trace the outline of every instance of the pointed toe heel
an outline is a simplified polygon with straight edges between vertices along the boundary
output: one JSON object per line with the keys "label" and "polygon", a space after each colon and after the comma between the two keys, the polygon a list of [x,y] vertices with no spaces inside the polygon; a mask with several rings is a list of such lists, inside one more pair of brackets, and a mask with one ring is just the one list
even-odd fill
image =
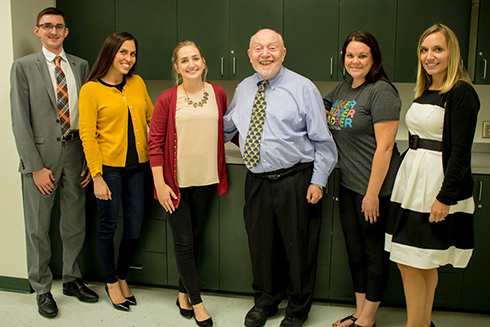
{"label": "pointed toe heel", "polygon": [[106,284],[105,290],[114,308],[117,310],[128,312],[130,309],[130,303],[127,299],[125,302],[121,303],[114,303],[111,298],[108,289]]}

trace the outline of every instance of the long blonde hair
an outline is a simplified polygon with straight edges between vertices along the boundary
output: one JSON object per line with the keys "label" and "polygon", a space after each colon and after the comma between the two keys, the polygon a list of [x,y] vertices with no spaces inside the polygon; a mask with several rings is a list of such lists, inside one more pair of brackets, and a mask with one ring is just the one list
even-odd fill
{"label": "long blonde hair", "polygon": [[420,52],[421,46],[425,39],[431,34],[439,32],[445,36],[449,52],[448,65],[445,80],[440,93],[441,94],[447,93],[460,80],[464,81],[471,85],[472,85],[471,81],[462,63],[459,44],[457,37],[451,29],[445,25],[440,23],[433,25],[424,31],[419,40],[417,49],[418,61],[418,66],[417,81],[415,89],[415,98],[420,97],[425,90],[432,84],[432,77],[424,70],[420,57]]}
{"label": "long blonde hair", "polygon": [[[203,56],[202,51],[198,44],[196,42],[188,40],[184,40],[179,43],[174,49],[171,61],[172,61],[172,76],[175,82],[175,85],[179,85],[182,81],[182,76],[175,70],[175,66],[178,62],[178,53],[180,49],[186,46],[193,46],[198,50],[202,60],[204,60],[203,61],[205,65],[205,60]],[[206,81],[207,71],[207,64],[204,69],[201,77],[202,81]]]}

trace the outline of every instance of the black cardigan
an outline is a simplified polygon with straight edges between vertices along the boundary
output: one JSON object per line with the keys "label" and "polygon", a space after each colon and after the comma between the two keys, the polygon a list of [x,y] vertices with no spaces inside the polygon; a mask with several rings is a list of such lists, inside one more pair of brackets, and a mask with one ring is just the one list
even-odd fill
{"label": "black cardigan", "polygon": [[478,95],[472,86],[465,82],[459,81],[450,91],[442,95],[446,110],[444,116],[443,134],[442,138],[443,146],[442,155],[443,159],[444,181],[440,191],[436,198],[442,203],[448,205],[452,205],[457,203],[457,201],[466,199],[472,196],[474,183],[473,182],[471,170],[471,150],[475,132],[478,112],[480,107],[480,103]]}

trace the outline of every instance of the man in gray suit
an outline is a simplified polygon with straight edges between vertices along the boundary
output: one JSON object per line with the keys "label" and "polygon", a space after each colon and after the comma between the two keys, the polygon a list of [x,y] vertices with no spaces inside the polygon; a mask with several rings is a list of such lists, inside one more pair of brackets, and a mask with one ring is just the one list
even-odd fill
{"label": "man in gray suit", "polygon": [[26,235],[28,274],[30,284],[37,294],[38,311],[44,317],[55,317],[59,311],[51,292],[52,274],[48,266],[51,254],[49,231],[52,210],[56,192],[59,192],[61,217],[60,222],[60,232],[63,245],[63,294],[76,297],[83,302],[98,302],[98,295],[87,287],[81,279],[81,274],[77,263],[77,259],[83,245],[85,233],[85,187],[90,181],[90,175],[85,166],[83,151],[78,132],[78,93],[89,72],[89,67],[87,61],[65,53],[63,49],[63,42],[68,33],[63,13],[57,8],[46,8],[38,14],[36,26],[33,31],[41,39],[43,46],[40,52],[23,57],[13,63],[11,73],[11,108],[13,131],[20,160],[19,170],[22,175],[22,182]]}

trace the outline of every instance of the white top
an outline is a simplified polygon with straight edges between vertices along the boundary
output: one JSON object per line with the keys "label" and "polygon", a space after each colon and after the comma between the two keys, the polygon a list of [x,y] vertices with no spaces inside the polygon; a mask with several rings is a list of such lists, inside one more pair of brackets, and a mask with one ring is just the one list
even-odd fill
{"label": "white top", "polygon": [[[431,207],[435,200],[442,186],[444,178],[442,156],[442,152],[420,148],[418,149],[409,149],[399,169],[395,182],[392,194],[391,201],[400,203],[402,208],[424,213],[430,213]],[[437,140],[441,141],[443,126],[445,109],[439,106],[430,104],[422,104],[414,102],[409,109],[406,115],[406,123],[410,133],[425,139]],[[474,213],[474,202],[472,198],[460,201],[455,205],[451,206],[449,213],[459,212]]]}
{"label": "white top", "polygon": [[[203,186],[214,184],[219,182],[218,171],[218,119],[219,115],[218,111],[218,107],[213,87],[208,83],[204,83],[205,89],[209,94],[207,102],[203,107],[190,105],[183,99],[187,96],[183,93],[177,92],[176,116],[177,144],[177,181],[179,187]],[[196,93],[188,94],[190,99],[199,102],[203,96],[203,90]]]}

